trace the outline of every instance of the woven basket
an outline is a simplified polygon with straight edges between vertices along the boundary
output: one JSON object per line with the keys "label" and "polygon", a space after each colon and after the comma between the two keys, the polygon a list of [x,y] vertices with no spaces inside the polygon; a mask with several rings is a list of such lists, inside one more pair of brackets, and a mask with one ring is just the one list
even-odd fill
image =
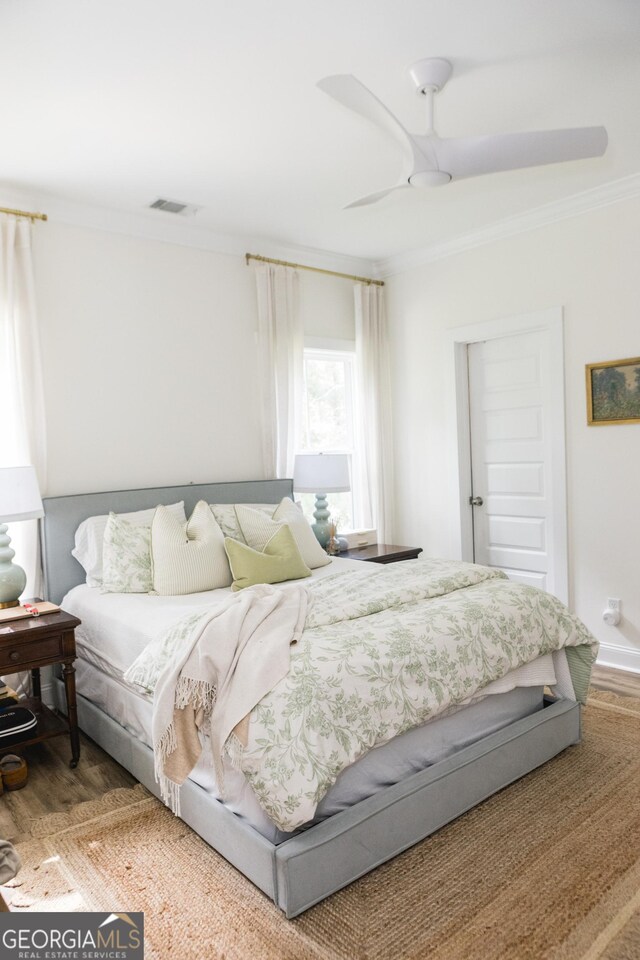
{"label": "woven basket", "polygon": [[25,786],[28,778],[28,770],[26,760],[16,755],[10,754],[0,759],[0,772],[2,779],[3,788],[9,791],[18,790]]}

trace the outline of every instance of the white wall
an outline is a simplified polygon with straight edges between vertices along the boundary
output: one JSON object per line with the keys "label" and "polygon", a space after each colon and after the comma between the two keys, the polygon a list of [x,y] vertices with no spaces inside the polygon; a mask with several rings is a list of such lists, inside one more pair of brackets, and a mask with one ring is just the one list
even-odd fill
{"label": "white wall", "polygon": [[[37,297],[43,344],[49,463],[47,491],[49,495],[140,486],[261,477],[260,414],[257,390],[256,305],[254,277],[242,257],[50,222],[34,226]],[[300,296],[306,334],[353,338],[352,286],[346,281],[300,272]]]}
{"label": "white wall", "polygon": [[[451,360],[444,332],[452,327],[559,306],[564,307],[565,343],[570,591],[572,607],[604,645],[600,660],[640,671],[640,425],[586,426],[585,363],[640,356],[640,246],[639,242],[640,200],[621,202],[524,234],[449,257],[388,280],[389,314],[392,326],[394,365],[394,416],[396,440],[397,542],[423,546],[426,556],[455,556],[459,549],[454,533],[445,465],[454,439],[447,435],[450,413]],[[607,596],[622,598],[624,620],[618,628],[604,626],[601,616]]]}

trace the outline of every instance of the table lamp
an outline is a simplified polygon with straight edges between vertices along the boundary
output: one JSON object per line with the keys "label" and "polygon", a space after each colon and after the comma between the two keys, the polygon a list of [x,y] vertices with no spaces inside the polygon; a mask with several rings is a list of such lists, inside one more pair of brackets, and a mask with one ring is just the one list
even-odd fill
{"label": "table lamp", "polygon": [[26,574],[22,568],[12,562],[15,552],[10,546],[11,540],[7,532],[7,523],[40,518],[44,515],[35,469],[31,466],[0,468],[0,609],[19,605],[19,598],[26,586]]}
{"label": "table lamp", "polygon": [[311,525],[316,537],[321,545],[326,548],[330,535],[329,513],[326,494],[350,491],[349,459],[347,454],[304,454],[295,456],[294,471],[294,491],[301,493],[314,493],[316,497],[314,515],[317,522]]}

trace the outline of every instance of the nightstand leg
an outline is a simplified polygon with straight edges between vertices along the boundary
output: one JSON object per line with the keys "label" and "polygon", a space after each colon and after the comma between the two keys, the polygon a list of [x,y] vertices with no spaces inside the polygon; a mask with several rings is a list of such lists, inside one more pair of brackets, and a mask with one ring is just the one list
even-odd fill
{"label": "nightstand leg", "polygon": [[75,669],[72,662],[66,661],[64,663],[62,672],[65,688],[67,711],[72,752],[72,759],[69,766],[74,769],[77,765],[80,757],[80,745],[77,715],[76,693],[75,686]]}
{"label": "nightstand leg", "polygon": [[40,668],[34,668],[31,672],[32,686],[32,690],[33,696],[39,700],[41,700],[41,689]]}

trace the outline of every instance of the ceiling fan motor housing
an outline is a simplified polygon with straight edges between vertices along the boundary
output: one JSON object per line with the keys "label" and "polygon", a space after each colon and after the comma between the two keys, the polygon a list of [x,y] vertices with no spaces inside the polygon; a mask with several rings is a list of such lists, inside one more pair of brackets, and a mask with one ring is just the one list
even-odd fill
{"label": "ceiling fan motor housing", "polygon": [[409,179],[409,183],[414,187],[433,187],[443,185],[449,183],[452,179],[451,175],[443,171],[435,170],[425,170],[413,174]]}
{"label": "ceiling fan motor housing", "polygon": [[409,68],[409,74],[416,87],[416,92],[420,95],[424,95],[428,92],[437,92],[441,90],[449,79],[452,73],[452,64],[445,59],[437,58],[426,58],[412,64]]}

